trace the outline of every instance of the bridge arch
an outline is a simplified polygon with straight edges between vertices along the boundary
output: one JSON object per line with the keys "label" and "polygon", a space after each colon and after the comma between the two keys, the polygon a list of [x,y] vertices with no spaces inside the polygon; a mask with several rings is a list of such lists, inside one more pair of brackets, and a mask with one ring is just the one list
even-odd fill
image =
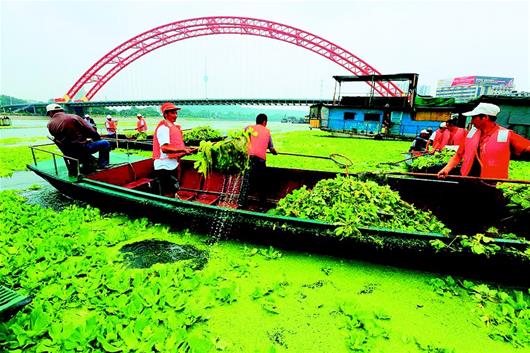
{"label": "bridge arch", "polygon": [[[355,55],[341,47],[321,37],[294,27],[266,20],[252,18],[228,16],[219,16],[215,17],[204,17],[181,20],[157,27],[142,33],[122,43],[102,57],[85,72],[70,89],[63,98],[67,101],[71,100],[85,85],[93,85],[82,100],[91,100],[102,87],[119,72],[131,63],[152,51],[162,47],[179,41],[201,36],[227,34],[251,35],[264,37],[282,41],[304,48],[322,56],[334,62],[356,75],[381,74],[377,70]],[[382,82],[367,82],[377,92],[383,96],[400,96],[402,92],[394,83],[380,81]]]}

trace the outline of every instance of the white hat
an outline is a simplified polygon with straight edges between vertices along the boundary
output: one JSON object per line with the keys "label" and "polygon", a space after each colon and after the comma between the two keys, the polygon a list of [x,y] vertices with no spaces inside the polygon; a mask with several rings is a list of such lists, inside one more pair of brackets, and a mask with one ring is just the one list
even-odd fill
{"label": "white hat", "polygon": [[90,117],[89,114],[85,114],[84,116],[85,118],[89,118]]}
{"label": "white hat", "polygon": [[142,117],[142,114],[138,113],[137,116],[138,117]]}
{"label": "white hat", "polygon": [[107,119],[112,119],[111,115],[107,115],[106,118]]}
{"label": "white hat", "polygon": [[489,103],[481,103],[471,111],[462,114],[465,116],[474,116],[484,114],[482,115],[495,116],[500,112],[500,108],[496,105]]}
{"label": "white hat", "polygon": [[428,134],[428,131],[424,129],[420,131],[420,134]]}
{"label": "white hat", "polygon": [[46,111],[47,113],[53,111],[65,110],[61,107],[61,106],[55,103],[53,103],[46,106]]}
{"label": "white hat", "polygon": [[446,122],[441,122],[443,123],[440,123],[439,127],[442,128],[446,128],[447,126]]}

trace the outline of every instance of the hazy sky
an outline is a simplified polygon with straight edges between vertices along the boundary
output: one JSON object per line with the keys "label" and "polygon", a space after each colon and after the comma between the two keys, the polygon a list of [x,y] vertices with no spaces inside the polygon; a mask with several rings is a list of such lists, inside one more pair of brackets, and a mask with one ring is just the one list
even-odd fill
{"label": "hazy sky", "polygon": [[[176,21],[205,16],[245,16],[275,21],[316,34],[350,51],[383,73],[415,72],[419,74],[420,85],[431,85],[433,94],[437,79],[474,75],[514,77],[517,90],[530,91],[529,1],[523,1],[301,1],[238,2],[164,1],[14,1],[0,0],[1,28],[0,93],[20,98],[44,100],[63,96],[81,75],[105,54],[126,40],[152,28]],[[217,35],[181,41],[156,50],[137,60],[119,73],[99,91],[94,100],[116,99],[215,98],[331,98],[333,93],[333,75],[348,75],[348,71],[328,60],[303,48],[275,40],[253,36]],[[205,72],[208,77],[207,91],[204,82]]]}

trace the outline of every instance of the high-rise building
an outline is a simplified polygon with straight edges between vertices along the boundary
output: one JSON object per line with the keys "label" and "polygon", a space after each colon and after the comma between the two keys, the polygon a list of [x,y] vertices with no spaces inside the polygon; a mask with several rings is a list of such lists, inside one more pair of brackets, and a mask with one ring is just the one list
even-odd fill
{"label": "high-rise building", "polygon": [[431,87],[427,85],[419,85],[417,89],[417,93],[420,95],[425,96],[429,96],[431,91]]}
{"label": "high-rise building", "polygon": [[464,77],[458,77],[451,79],[439,80],[437,84],[436,97],[455,98],[456,102],[465,102],[483,95],[501,95],[511,93],[514,89],[514,78],[482,76],[466,76]]}

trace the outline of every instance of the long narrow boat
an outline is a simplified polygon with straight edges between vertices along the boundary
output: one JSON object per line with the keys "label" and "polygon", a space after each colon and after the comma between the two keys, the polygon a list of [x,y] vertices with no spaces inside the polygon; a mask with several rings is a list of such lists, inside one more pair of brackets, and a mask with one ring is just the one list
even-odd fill
{"label": "long narrow boat", "polygon": [[[55,158],[36,162],[28,168],[43,178],[62,193],[74,199],[85,201],[102,208],[125,212],[129,214],[148,217],[159,222],[169,223],[178,228],[189,228],[209,235],[215,238],[233,238],[290,249],[309,251],[419,268],[476,275],[517,283],[527,280],[519,275],[530,271],[530,261],[529,257],[513,256],[512,251],[500,251],[488,257],[475,255],[469,252],[438,251],[430,244],[432,240],[449,240],[443,234],[402,231],[371,227],[360,228],[361,237],[341,238],[334,234],[336,226],[326,222],[299,218],[270,215],[260,210],[257,195],[250,191],[243,207],[239,198],[241,190],[245,188],[243,176],[228,176],[213,172],[205,179],[193,167],[193,161],[181,160],[179,175],[180,188],[175,198],[161,196],[158,192],[159,187],[153,172],[153,160],[122,154],[112,153],[113,168],[71,178],[62,160]],[[480,227],[502,217],[503,213],[498,213],[499,195],[494,187],[446,181],[399,177],[385,179],[393,189],[399,191],[403,199],[433,210],[440,218],[459,232],[465,228]],[[319,180],[336,177],[336,173],[307,170],[279,168],[268,168],[267,200],[269,208],[290,192],[304,185],[312,188]],[[524,250],[527,246],[524,242],[508,239],[495,239],[494,243],[503,249],[514,248]],[[454,197],[460,198],[463,202],[455,204]],[[32,146],[32,151],[40,150],[40,146]],[[472,216],[478,211],[483,213],[480,217]]]}

